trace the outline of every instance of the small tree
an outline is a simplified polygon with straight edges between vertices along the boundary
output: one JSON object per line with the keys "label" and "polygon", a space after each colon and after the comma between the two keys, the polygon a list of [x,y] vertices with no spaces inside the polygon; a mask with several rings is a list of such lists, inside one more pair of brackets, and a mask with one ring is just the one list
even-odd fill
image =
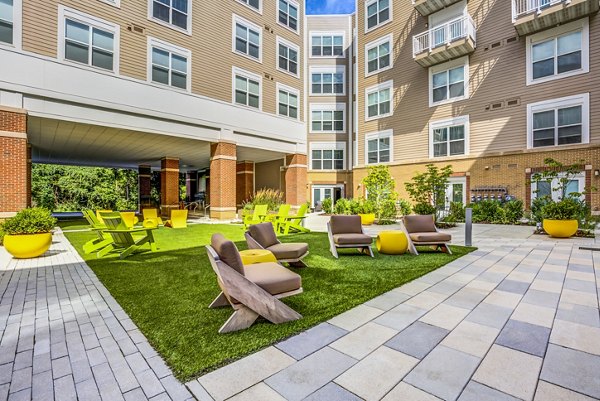
{"label": "small tree", "polygon": [[453,171],[450,165],[440,168],[432,164],[427,164],[425,172],[416,174],[410,182],[405,183],[405,187],[411,198],[415,204],[415,211],[420,210],[432,210],[431,205],[436,211],[445,207],[445,201],[446,189],[449,183],[449,178]]}
{"label": "small tree", "polygon": [[[531,179],[532,183],[547,182],[550,187],[552,192],[557,192],[560,200],[566,199],[568,197],[579,197],[584,193],[576,192],[567,193],[568,184],[575,176],[581,173],[582,167],[585,163],[583,160],[575,164],[567,165],[552,158],[545,158],[544,163],[548,169],[545,171],[533,174]],[[552,183],[555,179],[557,182],[556,186],[552,187]],[[585,191],[592,190],[587,188],[586,187]],[[539,192],[539,189],[534,192]]]}
{"label": "small tree", "polygon": [[395,191],[395,182],[390,173],[388,166],[382,165],[377,165],[375,166],[370,166],[368,174],[362,181],[367,192],[367,200],[373,203],[378,220],[387,220],[395,218],[395,207],[393,213],[389,206],[390,202],[393,203],[397,200],[397,194]]}

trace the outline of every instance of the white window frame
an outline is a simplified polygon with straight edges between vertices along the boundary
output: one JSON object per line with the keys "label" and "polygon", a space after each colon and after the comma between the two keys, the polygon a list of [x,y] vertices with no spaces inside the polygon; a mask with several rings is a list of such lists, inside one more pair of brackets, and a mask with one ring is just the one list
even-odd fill
{"label": "white window frame", "polygon": [[[389,34],[365,45],[365,78],[377,74],[393,68],[393,34]],[[375,47],[377,47],[389,41],[389,65],[386,67],[377,69],[371,72],[368,71],[368,51]],[[378,57],[379,60],[379,54]]]}
{"label": "white window frame", "polygon": [[192,35],[192,0],[188,0],[187,26],[187,30],[154,17],[153,14],[153,0],[148,0],[148,17],[147,15],[148,20],[172,29],[186,34],[188,35]]}
{"label": "white window frame", "polygon": [[[319,172],[342,171],[346,170],[347,163],[346,148],[346,142],[311,142],[309,146],[309,171]],[[318,150],[322,151],[326,150],[339,151],[341,150],[343,155],[342,160],[343,165],[341,169],[335,169],[335,158],[332,159],[332,169],[313,169],[312,166],[313,158],[312,154],[313,150]]]}
{"label": "white window frame", "polygon": [[[560,195],[558,191],[553,191],[552,188],[559,186],[559,179],[564,178],[566,174],[563,172],[558,173],[558,177],[553,179],[550,184],[551,189],[551,198],[556,202],[560,200]],[[585,192],[586,183],[585,185],[586,171],[581,171],[581,172],[571,177],[571,180],[578,181],[579,187],[579,192]],[[531,182],[531,200],[537,199],[538,195],[537,191],[538,189],[538,182]],[[585,201],[585,193],[578,198],[582,201]]]}
{"label": "white window frame", "polygon": [[[434,107],[445,104],[452,103],[464,100],[469,99],[470,93],[469,86],[470,88],[470,70],[469,55],[446,63],[433,66],[429,68],[429,107]],[[433,99],[433,76],[436,74],[446,71],[446,72],[452,69],[462,67],[464,67],[464,92],[463,96],[451,98],[436,102]],[[448,84],[448,90],[449,88],[449,82]]]}
{"label": "white window frame", "polygon": [[[191,72],[192,54],[191,50],[186,49],[152,37],[148,37],[147,44],[147,82],[155,86],[163,88],[168,88],[177,91],[191,92],[191,83],[192,77]],[[186,87],[185,89],[174,86],[152,81],[152,49],[153,47],[187,58],[186,68],[187,66]]]}
{"label": "white window frame", "polygon": [[[429,122],[429,158],[435,160],[457,158],[462,158],[469,155],[470,141],[470,119],[468,115],[449,119],[435,121]],[[464,153],[460,155],[455,155],[435,156],[434,151],[433,134],[435,129],[442,128],[448,128],[452,126],[460,126],[464,125]],[[449,138],[447,143],[449,144]],[[448,152],[449,154],[449,147]]]}
{"label": "white window frame", "polygon": [[120,4],[121,0],[100,0],[100,1],[108,4],[113,6],[117,8],[120,8]]}
{"label": "white window frame", "polygon": [[[565,24],[555,28],[531,35],[526,38],[526,83],[528,86],[587,73],[589,72],[589,55],[590,51],[589,28],[589,20],[587,16],[586,18]],[[532,48],[535,44],[549,40],[554,38],[555,42],[557,37],[570,32],[578,31],[581,30],[581,69],[553,75],[533,80]]]}
{"label": "white window frame", "polygon": [[[244,57],[251,60],[262,64],[263,44],[263,35],[261,27],[233,13],[232,24],[232,51],[233,53]],[[259,58],[257,59],[253,57],[248,54],[238,51],[236,47],[236,25],[238,23],[244,26],[248,29],[251,29],[257,31],[259,35]]]}
{"label": "white window frame", "polygon": [[[343,65],[338,65],[336,66],[311,66],[309,73],[309,80],[308,84],[310,88],[310,96],[318,97],[323,96],[338,97],[345,96],[347,92],[347,86],[346,67]],[[312,90],[312,77],[313,73],[323,74],[324,73],[339,74],[340,72],[343,76],[343,89],[342,93],[314,93]]]}
{"label": "white window frame", "polygon": [[[300,117],[301,105],[300,91],[298,89],[282,84],[278,82],[276,85],[276,101],[277,115],[281,116],[281,117],[293,120],[299,120]],[[297,99],[297,116],[296,118],[280,114],[279,111],[279,103],[280,105],[279,96],[279,90],[288,92],[290,94],[296,95]],[[289,109],[289,104],[288,107]]]}
{"label": "white window frame", "polygon": [[368,6],[373,3],[380,1],[378,0],[366,0],[364,3],[364,21],[365,33],[367,33],[385,25],[392,22],[393,18],[393,4],[394,0],[389,0],[389,19],[382,23],[380,22],[376,25],[368,29]]}
{"label": "white window frame", "polygon": [[296,7],[297,11],[297,26],[296,30],[293,29],[287,25],[280,22],[279,19],[279,11],[280,13],[279,4],[280,6],[279,0],[274,0],[276,3],[276,16],[277,24],[281,26],[294,33],[299,34],[300,30],[300,25],[302,24],[303,18],[301,18],[301,14],[300,3],[295,0],[285,0],[288,4],[293,6]]}
{"label": "white window frame", "polygon": [[259,9],[255,8],[248,3],[247,1],[241,0],[237,0],[238,2],[242,4],[248,8],[261,15],[263,14],[263,0],[258,0],[259,4]]}
{"label": "white window frame", "polygon": [[[394,154],[393,149],[394,151],[393,129],[370,133],[365,136],[364,151],[364,164],[366,165],[391,164],[394,160]],[[390,160],[387,162],[379,162],[380,155],[379,154],[380,150],[378,148],[378,161],[375,163],[368,163],[368,144],[369,140],[386,138],[389,137],[390,141]]]}
{"label": "white window frame", "polygon": [[3,42],[0,42],[0,48],[18,49],[18,50],[22,49],[22,25],[22,0],[13,0],[13,13],[12,17],[13,35],[13,43],[11,44]]}
{"label": "white window frame", "polygon": [[[346,37],[345,32],[341,31],[311,31],[309,37],[308,49],[309,58],[314,59],[341,59],[346,57]],[[342,55],[338,55],[324,56],[316,56],[312,54],[312,41],[313,37],[322,37],[325,36],[331,36],[332,38],[336,36],[342,36]],[[333,52],[333,44],[332,46],[332,54]]]}
{"label": "white window frame", "polygon": [[[588,144],[590,140],[590,93],[586,93],[578,95],[571,96],[534,103],[527,105],[527,149],[542,149],[547,150],[553,148],[558,148]],[[556,135],[555,138],[555,145],[538,147],[533,147],[533,114],[535,113],[563,108],[573,107],[576,106],[582,106],[582,138],[581,143],[560,145],[556,144]]]}
{"label": "white window frame", "polygon": [[[346,133],[347,123],[346,103],[311,103],[309,113],[310,111],[309,126],[309,133],[314,134],[319,134],[328,133],[335,134]],[[343,130],[339,131],[334,129],[330,130],[323,130],[317,131],[312,129],[312,111],[342,111]]]}
{"label": "white window frame", "polygon": [[[369,87],[365,89],[365,108],[364,113],[365,121],[371,121],[387,117],[392,116],[394,112],[394,90],[393,79],[385,82]],[[375,116],[369,117],[368,114],[368,110],[369,106],[368,101],[368,96],[374,92],[379,92],[388,88],[390,92],[390,112],[383,114],[379,114]]]}
{"label": "white window frame", "polygon": [[[282,38],[279,36],[277,36],[276,41],[277,50],[276,51],[276,66],[277,70],[297,78],[301,77],[300,76],[301,60],[301,54],[299,46]],[[284,69],[279,66],[279,56],[280,58],[279,48],[280,44],[285,46],[297,52],[297,71],[295,74],[289,71]]]}
{"label": "white window frame", "polygon": [[[120,56],[120,26],[110,22],[88,14],[83,13],[77,10],[59,5],[58,10],[58,59],[65,64],[75,65],[79,67],[101,72],[112,74],[119,74]],[[70,19],[92,27],[100,29],[109,32],[113,34],[113,69],[110,70],[94,66],[90,64],[85,64],[70,60],[65,58],[66,21],[66,19]],[[90,42],[90,51],[92,46]]]}
{"label": "white window frame", "polygon": [[[255,111],[262,111],[263,97],[263,87],[262,76],[234,66],[232,68],[232,105]],[[247,105],[243,105],[236,102],[235,92],[236,90],[235,83],[236,85],[236,76],[238,75],[253,80],[258,81],[259,85],[259,107],[255,108]]]}

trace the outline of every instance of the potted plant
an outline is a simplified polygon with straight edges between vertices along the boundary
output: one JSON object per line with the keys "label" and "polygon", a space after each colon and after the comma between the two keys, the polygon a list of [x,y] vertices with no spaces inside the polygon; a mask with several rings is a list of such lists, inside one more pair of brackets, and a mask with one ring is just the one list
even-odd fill
{"label": "potted plant", "polygon": [[47,209],[41,208],[29,208],[21,211],[0,225],[0,230],[3,234],[3,242],[6,249],[14,258],[34,258],[43,255],[49,248],[52,242],[52,230],[56,224],[56,220]]}
{"label": "potted plant", "polygon": [[373,202],[365,199],[359,200],[358,210],[359,210],[358,214],[361,219],[361,223],[364,225],[372,225],[374,222],[376,217],[375,212],[375,206]]}
{"label": "potted plant", "polygon": [[553,237],[560,238],[568,238],[576,234],[578,230],[578,219],[581,215],[583,208],[580,200],[568,197],[557,202],[551,202],[542,208],[543,222],[543,228],[546,233]]}

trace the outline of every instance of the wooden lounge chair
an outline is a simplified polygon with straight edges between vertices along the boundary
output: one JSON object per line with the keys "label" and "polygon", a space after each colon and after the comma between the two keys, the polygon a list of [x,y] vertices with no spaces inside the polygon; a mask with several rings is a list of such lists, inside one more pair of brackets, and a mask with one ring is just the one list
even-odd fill
{"label": "wooden lounge chair", "polygon": [[98,237],[87,242],[83,246],[83,251],[87,254],[95,252],[105,247],[113,242],[112,238],[109,234],[105,234],[102,230],[106,230],[107,229],[106,225],[102,223],[97,219],[96,215],[93,211],[89,210],[83,210],[83,215],[86,220],[90,225],[91,230],[95,231]]}
{"label": "wooden lounge chair", "polygon": [[222,291],[209,307],[213,308],[229,306],[233,308],[234,312],[219,330],[219,333],[226,333],[249,328],[260,315],[272,323],[278,324],[300,319],[301,315],[283,303],[279,299],[302,293],[302,285],[300,276],[277,263],[271,262],[254,264],[244,268],[236,245],[219,234],[214,234],[211,239],[211,245],[206,246],[207,252],[211,265],[217,276],[217,281]]}
{"label": "wooden lounge chair", "polygon": [[309,254],[307,243],[282,243],[278,240],[272,222],[266,222],[250,226],[248,230],[245,234],[246,241],[249,249],[266,249],[273,253],[278,262],[284,262],[294,267],[306,267],[306,264],[301,260]]}
{"label": "wooden lounge chair", "polygon": [[364,233],[361,222],[360,216],[356,215],[333,215],[327,225],[328,233],[330,244],[330,250],[334,257],[339,258],[337,248],[357,248],[362,253],[366,253],[373,257],[372,244],[373,239]]}
{"label": "wooden lounge chair", "polygon": [[244,229],[247,229],[250,225],[255,224],[263,223],[268,213],[268,205],[255,205],[252,213],[245,216],[243,220]]}
{"label": "wooden lounge chair", "polygon": [[169,227],[177,229],[178,228],[187,228],[187,223],[188,209],[182,210],[171,210],[171,218],[165,223],[165,227]]}
{"label": "wooden lounge chair", "polygon": [[[144,224],[151,224],[156,226],[160,225],[164,225],[162,218],[158,215],[157,209],[153,208],[144,208],[143,210],[142,208],[142,213],[144,221]],[[147,221],[151,223],[146,223]]]}
{"label": "wooden lounge chair", "polygon": [[288,217],[290,212],[291,206],[290,204],[284,204],[279,207],[277,214],[267,216],[266,221],[269,221],[273,223],[274,229],[276,233],[279,232],[279,226],[284,223],[286,218]]}
{"label": "wooden lounge chair", "polygon": [[308,204],[303,204],[299,209],[296,215],[284,217],[283,216],[282,221],[279,225],[279,229],[283,231],[283,234],[287,235],[290,230],[297,232],[302,232],[306,233],[311,231],[309,229],[304,227],[302,224],[307,212],[308,208]]}
{"label": "wooden lounge chair", "polygon": [[444,233],[438,231],[435,222],[433,215],[412,215],[408,216],[403,216],[402,225],[409,242],[409,251],[415,255],[419,255],[416,246],[431,246],[436,249],[439,249],[450,254],[452,253],[448,244],[451,240],[451,235]]}
{"label": "wooden lounge chair", "polygon": [[[122,260],[140,248],[143,244],[149,244],[150,248],[153,252],[157,250],[152,231],[155,228],[128,228],[118,213],[103,213],[102,217],[108,228],[102,232],[108,234],[112,237],[112,243],[101,249],[97,253],[98,258],[105,256],[113,251],[117,251]],[[133,234],[140,234],[135,236]]]}

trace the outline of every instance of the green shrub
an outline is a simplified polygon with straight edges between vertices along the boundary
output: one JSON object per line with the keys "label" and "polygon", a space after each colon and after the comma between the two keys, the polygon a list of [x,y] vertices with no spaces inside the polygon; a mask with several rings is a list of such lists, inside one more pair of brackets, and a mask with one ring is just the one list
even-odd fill
{"label": "green shrub", "polygon": [[390,199],[385,201],[381,204],[381,208],[380,213],[378,220],[378,224],[383,225],[390,224],[394,224],[396,221],[397,210],[396,206],[396,202]]}
{"label": "green shrub", "polygon": [[422,215],[435,215],[436,213],[436,208],[432,205],[428,203],[418,203],[413,207],[413,211],[415,214]]}
{"label": "green shrub", "polygon": [[350,202],[349,200],[344,198],[341,198],[337,200],[335,204],[334,209],[335,214],[351,214],[350,206]]}
{"label": "green shrub", "polygon": [[412,211],[412,209],[411,205],[409,201],[403,199],[399,199],[397,203],[399,211],[402,216],[410,215]]}
{"label": "green shrub", "polygon": [[274,189],[263,188],[255,192],[251,199],[245,202],[244,203],[243,208],[246,210],[251,210],[257,205],[268,205],[268,211],[276,211],[280,205],[284,203],[284,194],[280,190]]}
{"label": "green shrub", "polygon": [[544,217],[543,214],[543,210],[545,206],[553,202],[549,196],[542,196],[536,198],[532,200],[531,205],[531,219],[537,223],[541,223]]}
{"label": "green shrub", "polygon": [[443,221],[448,223],[465,222],[465,207],[462,202],[451,202],[450,204],[449,211],[448,215],[444,219]]}
{"label": "green shrub", "polygon": [[14,217],[7,219],[4,223],[0,224],[0,236],[9,235],[18,235],[29,234],[48,233],[55,227],[57,220],[51,215],[50,211],[44,208],[39,208],[37,207],[25,209],[17,213]]}
{"label": "green shrub", "polygon": [[483,223],[498,224],[504,221],[505,213],[501,206],[499,202],[488,200],[479,202],[472,204],[473,216],[472,218],[474,223]]}
{"label": "green shrub", "polygon": [[365,186],[368,201],[372,202],[376,216],[378,220],[385,220],[389,218],[390,212],[383,210],[390,207],[389,202],[394,202],[397,198],[397,194],[395,191],[395,182],[391,174],[388,166],[384,165],[368,166],[368,174],[362,181]]}
{"label": "green shrub", "polygon": [[364,212],[362,212],[362,207],[361,200],[359,199],[350,199],[348,203],[348,208],[349,214],[354,215],[360,214]]}
{"label": "green shrub", "polygon": [[584,203],[574,198],[568,197],[558,202],[552,202],[545,205],[542,209],[542,214],[545,219],[556,220],[582,220],[586,214],[586,208]]}
{"label": "green shrub", "polygon": [[521,200],[516,199],[506,202],[503,206],[505,213],[505,224],[516,224],[519,220],[523,218],[524,214],[524,206]]}
{"label": "green shrub", "polygon": [[332,212],[332,206],[333,206],[331,198],[325,198],[321,203],[322,209],[324,213],[331,214]]}

